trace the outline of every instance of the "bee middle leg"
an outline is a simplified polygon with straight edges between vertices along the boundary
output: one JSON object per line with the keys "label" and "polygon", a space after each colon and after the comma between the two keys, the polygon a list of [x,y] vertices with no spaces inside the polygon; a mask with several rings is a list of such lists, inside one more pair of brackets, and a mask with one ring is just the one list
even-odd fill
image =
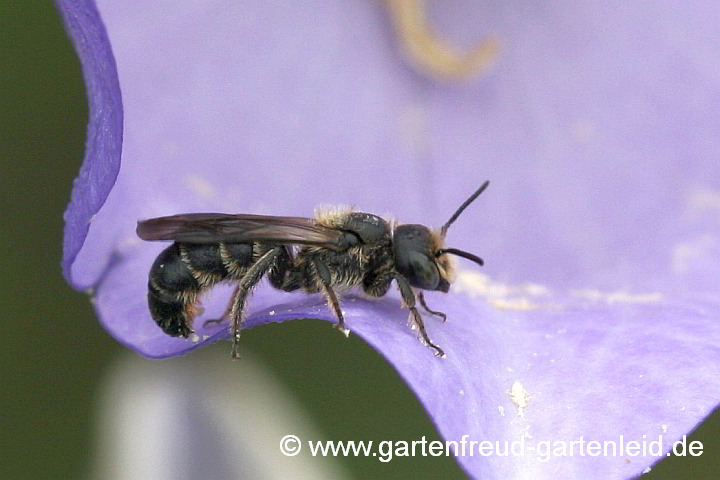
{"label": "bee middle leg", "polygon": [[232,320],[231,330],[232,340],[232,359],[239,359],[240,357],[238,350],[242,326],[244,319],[243,313],[247,297],[253,288],[273,266],[277,257],[284,251],[284,247],[275,247],[262,255],[247,271],[240,281],[232,302],[230,313]]}
{"label": "bee middle leg", "polygon": [[438,346],[431,341],[426,331],[423,320],[416,307],[415,300],[415,296],[409,283],[402,275],[398,274],[394,276],[401,293],[401,295],[406,306],[410,309],[412,322],[418,329],[425,344],[434,350],[435,355],[438,357],[444,357],[445,355],[444,351]]}
{"label": "bee middle leg", "polygon": [[349,334],[349,330],[345,327],[344,316],[338,299],[331,285],[331,275],[330,271],[326,265],[320,261],[314,259],[312,263],[317,273],[318,279],[327,298],[330,306],[338,319],[338,322],[335,326],[347,336]]}
{"label": "bee middle leg", "polygon": [[288,246],[280,246],[281,252],[276,258],[275,263],[270,270],[268,275],[270,283],[275,288],[288,292],[301,288],[301,284],[297,279],[296,271],[294,268],[294,257]]}

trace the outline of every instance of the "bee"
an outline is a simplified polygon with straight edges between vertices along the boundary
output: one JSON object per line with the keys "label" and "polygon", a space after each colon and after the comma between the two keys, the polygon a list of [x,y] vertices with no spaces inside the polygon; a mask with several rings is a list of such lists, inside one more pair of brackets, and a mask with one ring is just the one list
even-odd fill
{"label": "bee", "polygon": [[444,357],[444,351],[429,338],[422,317],[418,311],[416,299],[425,311],[445,321],[447,316],[426,306],[423,290],[447,293],[455,274],[449,255],[460,256],[482,266],[484,260],[471,253],[443,246],[448,229],[460,215],[490,184],[487,180],[462,204],[441,228],[432,230],[419,224],[398,224],[369,213],[341,210],[317,211],[314,218],[267,216],[248,214],[192,213],[155,218],[137,222],[137,236],[146,241],[174,241],[156,259],[149,272],[148,303],[151,316],[166,334],[177,337],[187,337],[193,333],[193,321],[201,311],[199,297],[202,292],[221,282],[235,282],[236,287],[227,311],[221,318],[210,322],[221,322],[229,318],[233,358],[239,358],[239,345],[248,296],[262,278],[267,277],[273,287],[288,292],[301,289],[308,293],[323,293],[337,320],[336,327],[348,334],[337,291],[359,286],[370,297],[383,297],[395,280],[405,306],[410,310],[409,321],[419,332],[422,341],[440,357]]}

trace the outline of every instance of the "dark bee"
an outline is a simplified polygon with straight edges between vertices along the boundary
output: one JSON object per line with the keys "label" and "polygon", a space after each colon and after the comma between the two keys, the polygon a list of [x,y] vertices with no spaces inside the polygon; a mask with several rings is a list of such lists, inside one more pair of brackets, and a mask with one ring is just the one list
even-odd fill
{"label": "dark bee", "polygon": [[309,293],[323,293],[338,320],[337,327],[347,333],[336,290],[359,286],[370,296],[379,297],[386,295],[393,280],[397,283],[404,303],[410,310],[410,322],[418,329],[422,339],[439,356],[444,356],[443,350],[432,342],[426,332],[423,320],[416,307],[416,297],[426,311],[445,320],[445,313],[431,310],[425,303],[423,290],[447,292],[453,279],[453,268],[448,254],[461,256],[483,266],[482,259],[468,252],[443,246],[447,230],[459,216],[489,185],[487,181],[468,198],[438,231],[417,224],[397,225],[372,214],[345,210],[317,212],[314,219],[240,214],[197,213],[161,217],[138,222],[137,233],[140,238],[151,241],[170,240],[175,242],[157,257],[149,273],[149,309],[153,318],[167,335],[187,337],[192,333],[193,320],[199,312],[199,294],[221,281],[238,282],[229,309],[222,318],[210,322],[219,322],[230,316],[233,358],[237,358],[246,300],[253,287],[266,275],[273,287],[286,291],[302,289]]}

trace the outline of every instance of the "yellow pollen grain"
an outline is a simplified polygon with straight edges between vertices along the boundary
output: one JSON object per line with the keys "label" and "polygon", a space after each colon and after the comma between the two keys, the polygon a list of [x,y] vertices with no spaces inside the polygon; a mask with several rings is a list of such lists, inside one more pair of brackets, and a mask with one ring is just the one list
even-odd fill
{"label": "yellow pollen grain", "polygon": [[527,298],[521,297],[520,298],[502,299],[495,299],[490,301],[490,304],[494,307],[501,310],[511,310],[528,311],[543,308],[547,308],[547,305],[541,305],[533,302]]}
{"label": "yellow pollen grain", "polygon": [[663,298],[662,294],[658,292],[643,293],[637,294],[621,291],[609,292],[605,292],[595,289],[583,289],[570,291],[572,296],[593,301],[603,301],[610,304],[644,304],[660,302]]}
{"label": "yellow pollen grain", "polygon": [[492,66],[500,51],[500,40],[489,38],[476,44],[473,48],[466,52],[459,51],[437,36],[430,26],[427,16],[427,6],[425,0],[386,0],[393,23],[398,35],[405,54],[413,66],[430,77],[447,80],[464,80],[482,75]]}
{"label": "yellow pollen grain", "polygon": [[[485,297],[494,308],[501,310],[527,311],[541,309],[562,310],[562,305],[545,301],[545,298],[552,296],[551,290],[545,286],[531,283],[512,285],[493,281],[488,275],[467,271],[460,271],[457,276],[457,280],[453,285],[454,292],[465,293],[473,297]],[[536,301],[539,297],[542,301]]]}
{"label": "yellow pollen grain", "polygon": [[524,417],[524,410],[529,404],[530,395],[519,380],[516,380],[512,385],[510,391],[508,392],[513,402],[517,408],[517,412],[520,417]]}

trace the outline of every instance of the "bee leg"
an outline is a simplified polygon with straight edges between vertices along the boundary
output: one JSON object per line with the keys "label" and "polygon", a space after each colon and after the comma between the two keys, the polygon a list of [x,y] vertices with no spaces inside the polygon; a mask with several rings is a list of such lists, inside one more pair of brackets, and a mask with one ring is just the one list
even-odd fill
{"label": "bee leg", "polygon": [[379,273],[380,274],[367,275],[363,282],[363,291],[370,296],[379,297],[385,296],[390,287],[395,273],[391,270],[390,270]]}
{"label": "bee leg", "polygon": [[435,356],[440,357],[445,357],[444,351],[438,346],[431,341],[426,331],[422,318],[415,305],[415,296],[409,283],[401,274],[397,274],[395,278],[401,293],[405,305],[409,308],[411,313],[410,317],[413,325],[417,327],[425,344],[434,350]]}
{"label": "bee leg", "polygon": [[293,270],[294,260],[291,251],[286,245],[282,247],[277,247],[282,250],[277,258],[274,265],[269,272],[268,276],[271,285],[276,288],[287,292],[299,289],[301,286],[300,282],[294,281],[296,277],[293,277],[294,269]]}
{"label": "bee leg", "polygon": [[211,319],[207,320],[203,323],[203,327],[206,328],[213,325],[220,324],[224,323],[227,319],[228,313],[227,311],[224,315],[216,319]]}
{"label": "bee leg", "polygon": [[349,335],[349,330],[345,327],[344,316],[337,297],[331,286],[331,274],[327,266],[323,263],[317,260],[313,260],[312,262],[323,290],[327,297],[328,303],[338,319],[338,323],[334,326],[337,328],[347,336]]}
{"label": "bee leg", "polygon": [[232,320],[231,330],[232,340],[232,359],[239,359],[240,357],[238,350],[242,326],[244,320],[243,313],[247,297],[253,288],[263,277],[273,265],[277,256],[282,253],[282,247],[277,247],[263,254],[247,271],[240,281],[233,299],[230,313]]}
{"label": "bee leg", "polygon": [[236,287],[231,295],[231,299],[226,310],[222,316],[216,319],[212,319],[206,320],[203,324],[204,328],[210,325],[214,325],[223,323],[229,319],[231,315],[232,306],[234,302],[234,297],[238,294],[239,287]]}
{"label": "bee leg", "polygon": [[447,318],[446,314],[442,312],[431,310],[427,305],[425,301],[424,296],[422,291],[420,291],[417,295],[420,304],[424,309],[424,310],[433,315],[437,316],[441,318],[443,322],[446,322]]}

